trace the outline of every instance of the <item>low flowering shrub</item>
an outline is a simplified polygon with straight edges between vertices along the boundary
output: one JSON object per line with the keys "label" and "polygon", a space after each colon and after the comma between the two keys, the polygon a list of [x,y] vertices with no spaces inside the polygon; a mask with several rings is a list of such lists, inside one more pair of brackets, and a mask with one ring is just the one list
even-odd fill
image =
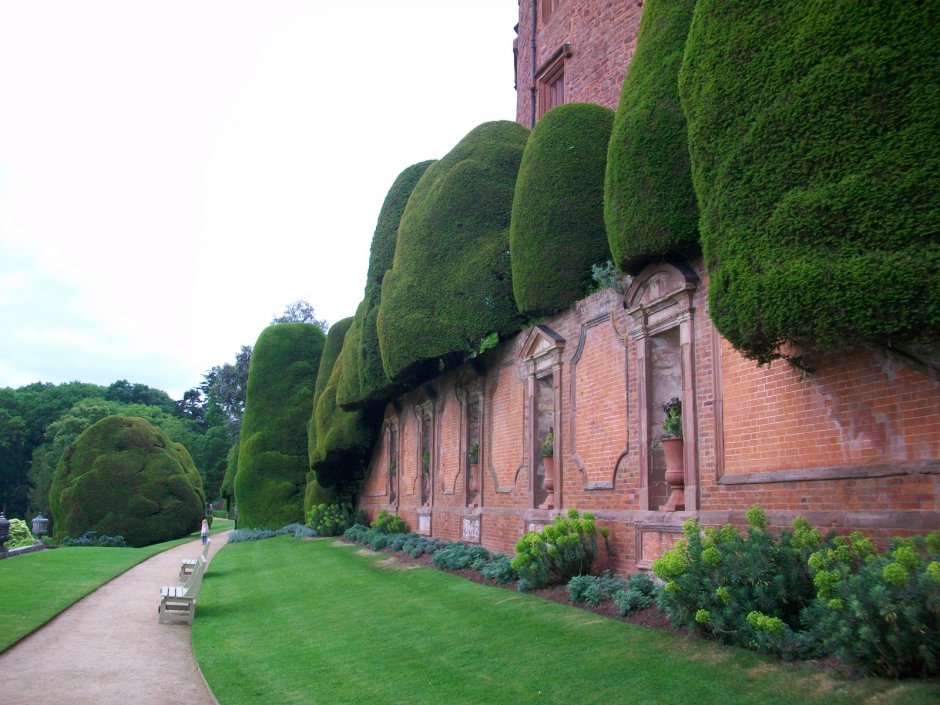
{"label": "low flowering shrub", "polygon": [[512,567],[510,558],[504,554],[496,554],[491,561],[480,567],[479,571],[483,577],[495,581],[500,584],[504,584],[513,581],[518,580],[518,574]]}
{"label": "low flowering shrub", "polygon": [[622,617],[647,608],[653,605],[660,588],[655,583],[650,575],[646,573],[634,573],[627,578],[624,588],[614,592],[613,599],[617,607],[618,615]]}
{"label": "low flowering shrub", "polygon": [[74,538],[66,538],[60,542],[60,546],[77,547],[127,547],[127,544],[123,536],[111,536],[93,531],[90,531],[78,537]]}
{"label": "low flowering shrub", "polygon": [[255,541],[272,538],[283,535],[291,535],[295,538],[309,538],[317,535],[315,531],[308,527],[298,523],[293,523],[284,526],[277,530],[267,529],[241,529],[231,531],[228,536],[228,543],[233,543]]}
{"label": "low flowering shrub", "polygon": [[596,529],[594,514],[585,513],[582,517],[576,509],[569,509],[567,514],[556,517],[555,522],[544,527],[541,532],[528,532],[516,544],[516,555],[511,564],[520,576],[518,587],[522,591],[540,588],[552,582],[568,582],[572,577],[589,573],[597,551],[597,536],[599,532],[606,542],[608,533],[606,528]]}
{"label": "low flowering shrub", "polygon": [[362,513],[353,509],[352,505],[335,503],[331,504],[323,503],[312,506],[307,514],[307,526],[314,530],[318,536],[335,536],[343,534],[350,526],[360,523]]}
{"label": "low flowering shrub", "polygon": [[10,520],[8,530],[10,535],[4,545],[8,550],[26,546],[30,546],[34,544],[35,540],[25,520],[14,518]]}
{"label": "low flowering shrub", "polygon": [[847,537],[838,537],[833,544],[818,551],[808,559],[818,593],[818,602],[815,614],[825,645],[845,661],[865,669],[870,674],[895,678],[909,676],[927,677],[940,674],[940,533],[934,532],[924,537],[893,539],[887,552],[879,554],[871,541],[857,532]]}
{"label": "low flowering shrub", "polygon": [[585,575],[574,576],[567,582],[567,590],[572,601],[577,603],[582,602],[592,606],[597,606],[611,599],[615,593],[624,589],[625,583],[620,577],[612,575],[607,571],[603,576]]}
{"label": "low flowering shrub", "polygon": [[380,533],[391,534],[404,533],[408,531],[408,527],[403,518],[396,514],[391,514],[386,510],[382,509],[370,526]]}
{"label": "low flowering shrub", "polygon": [[[807,564],[809,553],[827,545],[820,532],[811,528],[804,519],[796,519],[792,529],[775,536],[768,531],[766,516],[761,507],[753,507],[746,513],[750,528],[744,536],[732,526],[702,529],[696,519],[686,522],[684,529],[685,538],[653,563],[653,570],[665,583],[657,601],[674,624],[723,642],[752,648],[790,658],[810,658],[820,655],[820,641],[804,628],[800,617],[814,602],[815,590]],[[762,619],[749,618],[752,613],[762,615]]]}
{"label": "low flowering shrub", "polygon": [[493,558],[492,553],[480,545],[455,542],[433,553],[432,560],[436,567],[443,569],[456,570],[471,568],[478,570]]}

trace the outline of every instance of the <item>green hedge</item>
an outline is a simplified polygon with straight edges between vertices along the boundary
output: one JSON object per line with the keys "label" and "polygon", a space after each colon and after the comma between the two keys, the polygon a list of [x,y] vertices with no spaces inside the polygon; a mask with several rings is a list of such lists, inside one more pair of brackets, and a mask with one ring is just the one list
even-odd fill
{"label": "green hedge", "polygon": [[341,394],[340,401],[343,405],[350,403],[354,405],[387,400],[404,390],[390,381],[383,366],[376,323],[380,304],[382,282],[386,273],[392,266],[397,240],[399,224],[407,202],[418,181],[433,161],[424,161],[409,167],[399,174],[387,194],[379,215],[372,241],[364,298],[365,308],[363,312],[358,350],[358,365],[360,384],[359,399],[346,400]]}
{"label": "green hedge", "polygon": [[335,364],[341,354],[345,336],[353,322],[354,317],[348,317],[333,324],[328,331],[321,358],[307,423],[307,439],[308,465],[312,470],[317,451],[317,428],[316,409],[318,401],[329,381]]}
{"label": "green hedge", "polygon": [[450,153],[427,168],[409,198],[400,222],[394,261],[383,282],[377,324],[384,369],[393,382],[436,374],[443,368],[462,360],[467,352],[478,349],[481,340],[494,331],[503,334],[515,331],[521,322],[512,291],[508,233],[515,182],[528,130],[515,122],[503,121],[486,123],[472,130]]}
{"label": "green hedge", "polygon": [[234,499],[235,494],[234,483],[237,472],[238,464],[238,455],[239,445],[236,441],[230,448],[227,457],[226,468],[221,487],[220,492],[223,498],[230,501]]}
{"label": "green hedge", "polygon": [[50,491],[50,505],[54,520],[55,538],[76,537],[90,531],[124,537],[128,545],[138,547],[183,537],[199,528],[206,502],[201,479],[186,448],[169,440],[165,433],[140,417],[107,416],[84,430],[66,451],[55,472]]}
{"label": "green hedge", "polygon": [[623,85],[608,152],[605,191],[605,216],[608,240],[613,260],[626,272],[637,272],[646,263],[674,255],[687,258],[699,255],[698,210],[691,178],[685,120],[679,98],[678,77],[695,0],[648,0],[644,6],[636,50]]}
{"label": "green hedge", "polygon": [[682,101],[688,121],[693,180],[702,211],[700,230],[709,273],[709,310],[718,330],[745,354],[762,362],[775,358],[783,341],[834,349],[861,344],[888,346],[940,336],[940,243],[938,239],[940,176],[937,141],[940,130],[940,83],[937,79],[936,3],[894,1],[876,3],[730,0],[701,0],[697,3],[680,78]]}
{"label": "green hedge", "polygon": [[336,402],[344,409],[348,409],[361,401],[362,393],[359,365],[359,353],[366,308],[366,302],[362,301],[357,308],[356,314],[344,338],[343,346],[340,355],[342,362],[342,372],[337,382],[336,395]]}
{"label": "green hedge", "polygon": [[347,318],[332,327],[327,338],[327,350],[321,363],[320,376],[328,375],[326,384],[317,385],[313,411],[308,429],[309,461],[317,483],[322,487],[344,492],[356,486],[362,475],[377,432],[377,424],[373,423],[370,415],[360,411],[345,411],[336,402],[337,389],[343,376],[345,343],[353,324],[353,318]]}
{"label": "green hedge", "polygon": [[573,103],[554,108],[541,118],[528,138],[515,187],[510,230],[510,244],[513,292],[518,310],[523,314],[534,317],[548,314],[566,307],[583,297],[592,284],[592,265],[605,263],[610,257],[604,221],[604,173],[614,114],[608,109],[595,104]]}
{"label": "green hedge", "polygon": [[245,528],[274,528],[304,520],[303,501],[308,466],[306,424],[310,411],[310,401],[317,378],[325,337],[319,327],[305,323],[283,323],[270,326],[261,333],[253,349],[250,365],[235,484],[235,495],[239,511],[239,526]]}

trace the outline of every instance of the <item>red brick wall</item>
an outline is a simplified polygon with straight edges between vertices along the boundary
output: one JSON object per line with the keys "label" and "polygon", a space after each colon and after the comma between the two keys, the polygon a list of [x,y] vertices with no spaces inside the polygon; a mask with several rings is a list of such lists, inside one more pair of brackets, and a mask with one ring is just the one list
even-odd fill
{"label": "red brick wall", "polygon": [[[642,3],[635,0],[565,0],[546,22],[541,16],[536,21],[536,71],[565,42],[570,43],[572,54],[565,64],[565,102],[589,102],[601,104],[612,109],[616,108],[626,71],[635,50],[636,37],[642,12]],[[533,86],[532,35],[532,1],[542,6],[537,0],[520,0],[520,7],[517,49],[517,122],[531,127],[531,90]]]}
{"label": "red brick wall", "polygon": [[[698,512],[641,511],[641,454],[647,446],[640,436],[639,379],[636,323],[624,308],[623,297],[610,288],[541,323],[564,341],[558,370],[561,402],[560,425],[556,427],[556,461],[562,481],[554,511],[533,509],[530,484],[535,448],[525,345],[531,345],[533,330],[524,331],[475,362],[434,379],[437,457],[432,534],[450,540],[460,539],[462,515],[481,517],[481,543],[492,550],[509,552],[530,523],[544,523],[569,507],[596,513],[600,524],[611,528],[612,568],[626,573],[644,565],[675,540],[684,520],[696,513],[704,524],[744,523],[743,512],[754,503],[764,506],[775,526],[786,526],[801,514],[816,525],[844,531],[859,529],[876,538],[928,531],[940,525],[940,383],[868,351],[817,359],[814,375],[805,375],[782,361],[762,368],[738,355],[716,334],[707,314],[707,283],[701,262],[692,264],[701,280],[692,297],[695,466],[687,472],[699,479]],[[458,392],[478,379],[484,388],[482,442],[482,505],[477,510],[466,509],[463,426]],[[417,527],[418,426],[412,408],[428,399],[422,389],[397,400],[405,421],[400,439],[401,513],[413,528]],[[386,506],[384,453],[376,452],[361,503],[372,515]]]}
{"label": "red brick wall", "polygon": [[863,351],[834,354],[810,360],[814,371],[808,374],[781,360],[762,368],[735,352],[725,340],[721,348],[724,401],[725,452],[724,474],[890,463],[931,459],[940,456],[940,398],[936,382],[875,352]]}

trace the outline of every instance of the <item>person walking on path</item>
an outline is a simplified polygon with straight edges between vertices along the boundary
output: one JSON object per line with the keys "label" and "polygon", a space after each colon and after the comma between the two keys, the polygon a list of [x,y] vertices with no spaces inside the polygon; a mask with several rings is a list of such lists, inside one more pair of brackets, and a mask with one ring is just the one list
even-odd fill
{"label": "person walking on path", "polygon": [[209,527],[208,520],[204,518],[201,525],[201,542],[203,546],[207,543],[209,532]]}

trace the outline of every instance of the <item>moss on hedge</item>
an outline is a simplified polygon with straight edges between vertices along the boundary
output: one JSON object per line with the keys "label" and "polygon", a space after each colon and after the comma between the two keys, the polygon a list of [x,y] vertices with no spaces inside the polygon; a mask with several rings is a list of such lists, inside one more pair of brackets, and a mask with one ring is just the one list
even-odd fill
{"label": "moss on hedge", "polygon": [[381,297],[382,282],[386,273],[392,266],[397,240],[399,224],[407,202],[417,183],[433,161],[424,161],[409,167],[399,174],[387,194],[378,218],[372,241],[364,298],[365,307],[360,325],[360,339],[358,347],[358,367],[360,386],[358,399],[347,399],[341,394],[338,399],[342,405],[359,405],[386,400],[395,396],[404,389],[393,383],[388,377],[383,366],[376,325]]}
{"label": "moss on hedge", "polygon": [[277,528],[291,522],[303,522],[303,502],[308,465],[306,424],[310,414],[310,405],[326,337],[318,326],[305,323],[283,323],[270,326],[261,333],[253,349],[250,363],[235,486],[235,494],[239,512],[239,526],[247,528]]}
{"label": "moss on hedge", "polygon": [[605,216],[607,235],[613,260],[626,272],[635,273],[646,263],[676,255],[687,258],[699,255],[698,210],[692,184],[688,152],[686,122],[680,102],[677,78],[696,0],[649,0],[645,3],[634,56],[623,85],[607,156],[605,188]]}
{"label": "moss on hedge", "polygon": [[308,427],[309,462],[319,486],[344,491],[356,485],[361,478],[378,429],[378,424],[372,422],[370,415],[360,411],[345,411],[336,402],[336,393],[343,376],[345,343],[354,318],[347,318],[333,326],[328,333],[326,350],[321,362],[320,379],[328,373],[328,381],[322,385],[318,384],[314,398],[314,409]]}
{"label": "moss on hedge", "polygon": [[460,361],[467,352],[477,349],[481,340],[494,331],[505,334],[516,330],[521,321],[512,293],[508,234],[514,188],[528,129],[512,121],[488,122],[472,130],[448,155],[428,167],[415,187],[401,217],[393,265],[383,280],[380,305],[376,321],[384,369],[392,381],[413,380],[439,372],[440,367]]}
{"label": "moss on hedge", "polygon": [[940,243],[936,232],[940,216],[937,137],[940,132],[940,84],[937,80],[936,45],[937,7],[935,3],[779,2],[771,4],[740,0],[700,0],[697,4],[680,77],[681,100],[688,119],[693,180],[702,210],[701,233],[710,278],[709,311],[719,331],[748,356],[763,361],[774,358],[782,341],[813,342],[823,349],[868,343],[886,345],[940,335]]}
{"label": "moss on hedge", "polygon": [[205,497],[201,480],[190,455],[183,445],[171,442],[164,432],[139,417],[107,416],[83,431],[66,451],[55,472],[50,491],[50,503],[57,538],[76,537],[88,531],[123,536],[129,545],[139,547],[185,536],[198,529],[205,507]]}
{"label": "moss on hedge", "polygon": [[598,104],[572,103],[553,108],[539,120],[527,141],[515,187],[510,230],[510,244],[513,292],[518,311],[529,316],[542,316],[566,307],[584,296],[592,284],[592,265],[605,263],[610,257],[604,219],[604,175],[614,113]]}

